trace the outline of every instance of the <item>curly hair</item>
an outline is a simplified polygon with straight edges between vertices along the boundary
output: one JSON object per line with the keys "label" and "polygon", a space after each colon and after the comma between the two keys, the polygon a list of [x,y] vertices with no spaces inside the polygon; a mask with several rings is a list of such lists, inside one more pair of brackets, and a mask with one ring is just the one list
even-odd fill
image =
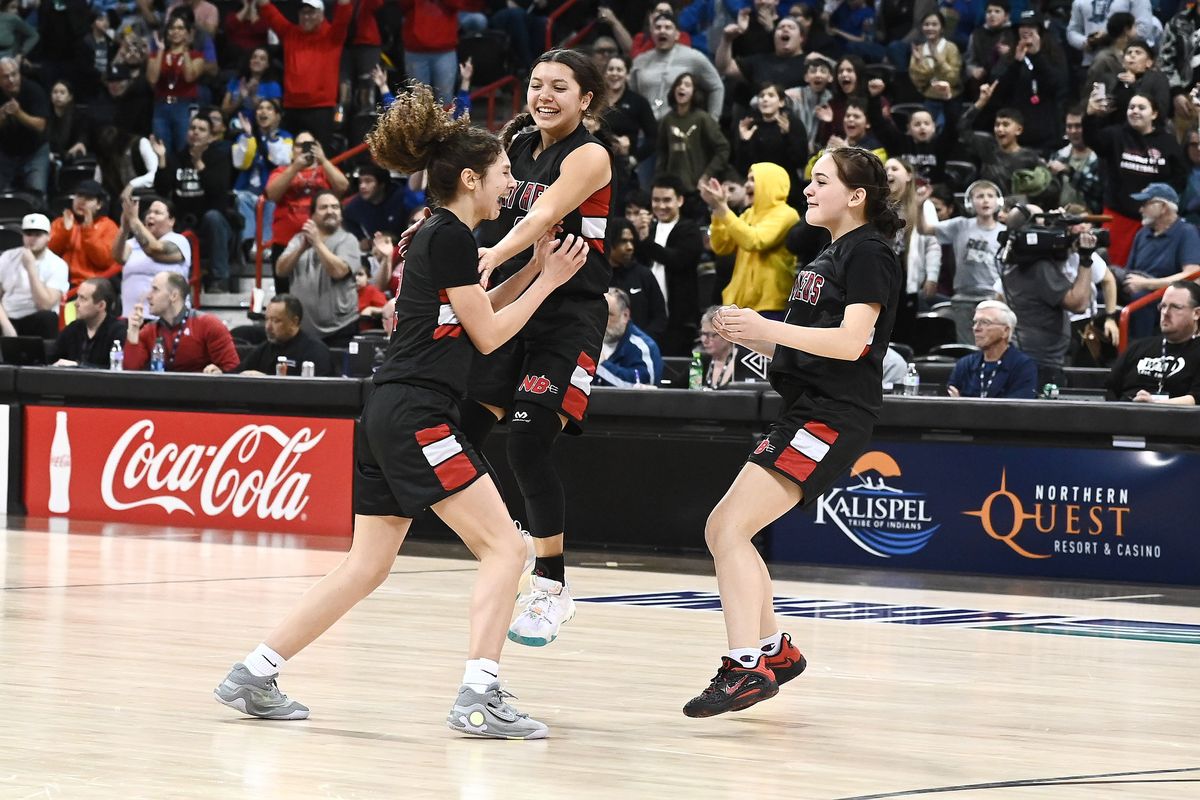
{"label": "curly hair", "polygon": [[472,126],[468,113],[456,119],[437,101],[429,87],[412,81],[395,99],[366,138],[373,159],[381,166],[408,174],[425,169],[427,177],[427,192],[435,201],[443,204],[453,199],[458,192],[460,175],[463,169],[470,169],[482,175],[500,157],[501,147],[499,139],[488,131]]}

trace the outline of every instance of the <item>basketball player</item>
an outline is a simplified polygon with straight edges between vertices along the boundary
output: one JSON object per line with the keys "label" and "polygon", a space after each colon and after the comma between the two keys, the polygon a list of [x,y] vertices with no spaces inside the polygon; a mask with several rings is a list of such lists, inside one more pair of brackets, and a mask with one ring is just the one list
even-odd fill
{"label": "basketball player", "polygon": [[513,187],[508,158],[496,137],[462,118],[453,121],[426,86],[419,85],[400,95],[367,138],[376,163],[408,173],[426,170],[429,192],[441,205],[414,237],[408,250],[404,278],[396,304],[396,326],[357,431],[354,488],[355,528],[352,546],[344,561],[306,593],[297,606],[215,689],[216,699],[250,715],[272,719],[304,719],[310,710],[280,693],[275,678],[286,663],[386,579],[414,516],[428,506],[461,537],[481,563],[471,601],[469,654],[460,690],[446,721],[453,730],[488,738],[544,739],[548,727],[511,707],[500,687],[498,663],[525,555],[523,542],[479,457],[460,432],[458,408],[474,351],[493,352],[526,324],[536,307],[573,276],[586,261],[587,245],[580,237],[566,236],[560,243],[541,238],[532,258],[507,281],[486,293],[479,283],[477,247],[471,230],[484,218],[495,218]]}
{"label": "basketball player", "polygon": [[[728,340],[771,356],[770,381],[784,399],[784,409],[707,520],[705,538],[714,560],[730,650],[707,689],[683,706],[686,716],[703,717],[743,709],[777,694],[780,685],[804,672],[806,660],[775,620],[770,574],[750,539],[759,531],[798,504],[810,505],[866,450],[882,401],[882,362],[893,326],[904,276],[890,243],[903,224],[888,199],[889,191],[882,162],[866,149],[846,147],[828,151],[815,163],[812,182],[807,188],[806,223],[829,230],[833,241],[795,278],[785,321],[772,321],[747,308],[723,307],[713,320],[714,329]],[[719,183],[710,181],[700,187],[707,203],[724,192]]]}
{"label": "basketball player", "polygon": [[589,132],[583,121],[601,116],[607,99],[602,77],[589,57],[573,50],[551,50],[535,61],[527,91],[528,112],[516,117],[503,132],[517,187],[506,201],[496,224],[485,226],[479,269],[505,279],[529,260],[528,248],[558,223],[566,235],[582,236],[591,246],[585,266],[541,306],[518,336],[493,354],[475,359],[463,413],[462,429],[478,452],[497,421],[508,416],[507,456],[525,503],[528,528],[533,537],[536,559],[524,606],[509,628],[509,639],[530,646],[543,646],[557,638],[560,626],[573,617],[575,608],[566,585],[563,556],[565,509],[563,486],[551,459],[559,432],[580,433],[607,322],[606,292],[612,272],[603,250],[612,186],[611,153]]}

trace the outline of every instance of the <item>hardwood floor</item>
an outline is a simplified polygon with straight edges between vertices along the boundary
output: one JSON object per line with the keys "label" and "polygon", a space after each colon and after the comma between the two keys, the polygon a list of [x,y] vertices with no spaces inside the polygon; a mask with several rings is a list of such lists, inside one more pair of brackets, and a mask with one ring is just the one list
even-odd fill
{"label": "hardwood floor", "polygon": [[[471,561],[402,554],[386,584],[289,665],[280,686],[314,710],[306,722],[267,722],[243,718],[212,700],[211,689],[312,583],[342,557],[336,549],[311,549],[288,537],[96,526],[85,533],[52,532],[33,519],[24,530],[0,531],[0,686],[6,701],[0,719],[0,798],[661,798],[946,798],[1179,799],[1200,797],[1200,749],[1195,732],[1200,608],[1010,593],[993,580],[979,579],[977,592],[782,580],[775,587],[786,624],[810,661],[809,671],[773,699],[748,711],[705,720],[686,719],[679,707],[708,683],[725,645],[712,574],[573,566],[569,572],[580,611],[557,643],[542,649],[507,646],[502,677],[521,707],[551,725],[551,739],[538,742],[495,742],[457,737],[442,723],[461,675]],[[1108,596],[1136,595],[1140,587],[1112,586]]]}

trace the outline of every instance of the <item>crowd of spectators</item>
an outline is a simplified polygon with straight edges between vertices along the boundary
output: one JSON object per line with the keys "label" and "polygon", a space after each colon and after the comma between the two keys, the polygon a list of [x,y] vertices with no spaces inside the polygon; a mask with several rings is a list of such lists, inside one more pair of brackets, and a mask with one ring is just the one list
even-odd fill
{"label": "crowd of spectators", "polygon": [[[610,108],[594,126],[613,151],[615,181],[607,248],[613,271],[606,373],[615,385],[656,384],[663,360],[701,356],[704,383],[729,386],[738,357],[706,329],[702,308],[731,303],[781,317],[796,273],[829,239],[803,222],[804,192],[813,161],[827,148],[850,145],[871,149],[886,161],[889,187],[906,223],[894,243],[908,276],[894,338],[902,347],[928,349],[929,315],[954,321],[947,343],[980,354],[983,375],[1022,351],[1036,363],[1039,383],[1070,365],[1109,366],[1116,357],[1115,310],[1139,296],[1174,285],[1200,266],[1200,100],[1196,92],[1195,8],[1145,0],[926,0],[841,0],[817,4],[795,0],[503,0],[190,0],[16,2],[9,4],[0,34],[0,190],[28,199],[30,213],[5,224],[22,232],[22,246],[0,254],[1,314],[16,333],[58,337],[64,296],[86,332],[61,361],[99,365],[108,355],[84,346],[121,319],[128,346],[148,349],[196,312],[181,289],[185,308],[155,320],[175,286],[199,274],[210,292],[228,291],[258,246],[278,297],[268,305],[252,373],[288,344],[339,348],[377,323],[402,277],[393,242],[424,204],[422,176],[390,174],[362,156],[338,163],[405,79],[422,80],[464,112],[471,88],[511,74],[521,82],[548,40],[587,49],[604,75]],[[1109,244],[1091,245],[1092,220],[1075,223],[1071,256],[1019,271],[1002,259],[1010,211],[1019,202],[1023,214],[1065,208],[1078,216],[1105,215]],[[1160,338],[1161,318],[1150,309],[1135,319],[1135,335]],[[201,368],[235,371],[224,351]],[[980,325],[1006,337],[980,343]],[[189,233],[199,242],[200,264],[193,264]],[[137,352],[125,354],[126,369],[143,361]],[[321,352],[317,369],[335,371]]]}

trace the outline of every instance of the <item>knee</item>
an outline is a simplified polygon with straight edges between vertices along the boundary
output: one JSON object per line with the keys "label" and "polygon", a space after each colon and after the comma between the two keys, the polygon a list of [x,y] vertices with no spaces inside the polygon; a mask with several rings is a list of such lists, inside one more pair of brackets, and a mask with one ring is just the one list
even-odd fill
{"label": "knee", "polygon": [[753,534],[746,535],[742,530],[743,526],[739,525],[735,515],[731,514],[723,505],[719,504],[710,514],[705,524],[705,542],[710,554],[716,556],[722,551],[744,539],[749,539]]}
{"label": "knee", "polygon": [[381,558],[360,553],[351,552],[347,557],[346,563],[351,582],[364,593],[369,593],[379,586],[387,579],[394,561],[394,557],[389,559]]}
{"label": "knee", "polygon": [[554,444],[561,431],[561,424],[556,413],[540,406],[522,402],[517,404],[509,420],[509,434],[507,444],[507,452],[514,475],[525,491],[527,485],[532,487],[544,483],[555,474],[551,456]]}

